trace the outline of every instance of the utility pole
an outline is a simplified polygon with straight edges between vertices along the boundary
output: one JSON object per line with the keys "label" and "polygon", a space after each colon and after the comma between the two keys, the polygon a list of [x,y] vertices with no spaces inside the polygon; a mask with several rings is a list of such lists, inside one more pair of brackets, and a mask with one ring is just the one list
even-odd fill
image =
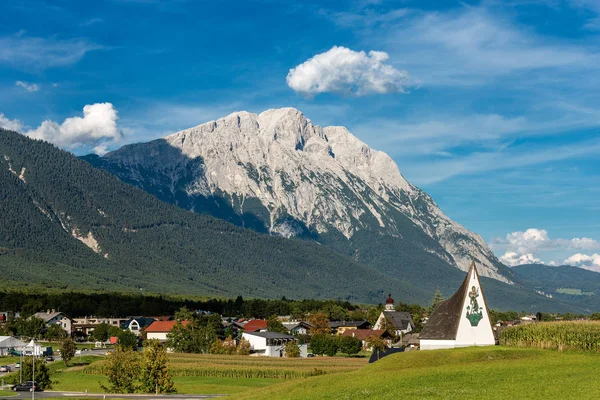
{"label": "utility pole", "polygon": [[22,385],[22,377],[23,361],[23,357],[24,347],[22,347],[20,353],[20,362],[19,366],[20,376],[20,382]]}
{"label": "utility pole", "polygon": [[35,398],[35,356],[35,347],[34,345],[33,357],[32,364],[33,362],[32,369],[32,400],[36,399]]}

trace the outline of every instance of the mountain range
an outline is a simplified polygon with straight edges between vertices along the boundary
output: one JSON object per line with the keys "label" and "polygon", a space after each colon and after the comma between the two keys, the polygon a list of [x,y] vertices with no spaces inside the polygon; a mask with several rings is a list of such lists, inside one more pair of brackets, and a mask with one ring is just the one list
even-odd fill
{"label": "mountain range", "polygon": [[464,278],[464,263],[474,257],[479,267],[489,305],[496,309],[564,311],[586,311],[576,301],[551,299],[536,292],[531,282],[500,263],[479,236],[447,218],[428,195],[405,180],[387,154],[368,148],[343,127],[317,127],[298,110],[287,108],[256,114],[241,112],[147,143],[130,144],[102,157],[91,155],[78,158],[47,143],[26,138],[18,133],[0,130],[0,269],[11,285],[49,289],[63,288],[93,290],[117,289],[194,295],[307,298],[335,298],[377,304],[389,291],[403,301],[427,304],[436,288],[450,296]]}

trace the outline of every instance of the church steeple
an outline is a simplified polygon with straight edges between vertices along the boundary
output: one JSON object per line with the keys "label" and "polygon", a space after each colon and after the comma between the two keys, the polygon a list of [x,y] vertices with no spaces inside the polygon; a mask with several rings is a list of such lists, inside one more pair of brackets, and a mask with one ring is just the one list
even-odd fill
{"label": "church steeple", "polygon": [[389,293],[388,297],[386,300],[385,310],[388,311],[393,311],[395,310],[394,299],[391,298],[391,293]]}

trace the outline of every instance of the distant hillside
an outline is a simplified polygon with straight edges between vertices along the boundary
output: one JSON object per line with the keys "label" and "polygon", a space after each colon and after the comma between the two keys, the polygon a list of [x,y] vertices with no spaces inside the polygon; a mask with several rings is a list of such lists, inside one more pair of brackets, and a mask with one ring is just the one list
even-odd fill
{"label": "distant hillside", "polygon": [[515,273],[525,282],[535,288],[560,300],[579,303],[581,306],[590,308],[596,310],[600,310],[600,273],[595,272],[580,268],[571,266],[559,266],[557,267],[540,264],[530,264],[528,265],[523,265],[512,268]]}
{"label": "distant hillside", "polygon": [[401,294],[409,301],[421,301],[430,295],[400,281],[357,263],[322,246],[308,242],[261,235],[214,218],[189,212],[163,202],[137,188],[123,183],[113,176],[45,142],[31,140],[17,133],[0,129],[0,269],[5,283],[14,288],[43,287],[97,290],[141,290],[160,293],[174,293],[221,296],[234,296],[306,298],[338,298],[356,301],[379,302],[389,290]]}

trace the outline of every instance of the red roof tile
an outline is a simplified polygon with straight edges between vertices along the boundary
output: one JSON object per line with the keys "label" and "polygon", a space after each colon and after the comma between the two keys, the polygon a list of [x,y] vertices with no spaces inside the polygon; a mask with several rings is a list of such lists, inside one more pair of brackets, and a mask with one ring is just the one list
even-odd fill
{"label": "red roof tile", "polygon": [[[178,321],[154,321],[151,325],[146,328],[145,332],[170,332],[177,322]],[[186,326],[189,322],[187,321],[181,321],[182,325]]]}
{"label": "red roof tile", "polygon": [[247,332],[256,332],[267,328],[267,324],[266,320],[251,320],[243,326],[244,331]]}

